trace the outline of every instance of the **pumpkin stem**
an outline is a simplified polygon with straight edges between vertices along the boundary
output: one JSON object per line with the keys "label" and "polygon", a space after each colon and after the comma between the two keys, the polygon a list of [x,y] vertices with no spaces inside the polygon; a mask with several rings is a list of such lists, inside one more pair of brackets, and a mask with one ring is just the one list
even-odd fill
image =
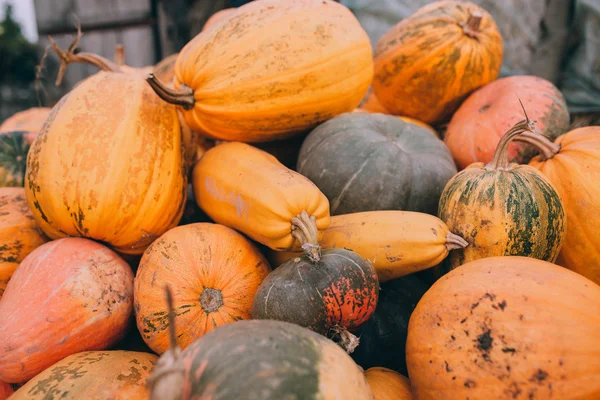
{"label": "pumpkin stem", "polygon": [[292,225],[291,228],[291,234],[295,239],[299,241],[304,252],[311,261],[316,262],[320,261],[321,257],[321,251],[318,241],[318,229],[316,225],[316,217],[308,214],[304,209],[303,211],[291,220]]}
{"label": "pumpkin stem", "polygon": [[510,163],[508,159],[508,147],[510,143],[518,137],[522,136],[524,132],[536,133],[536,129],[534,121],[527,118],[527,119],[518,122],[508,131],[504,135],[500,140],[498,144],[492,160],[485,168],[489,170],[507,169],[509,167]]}
{"label": "pumpkin stem", "polygon": [[351,354],[359,344],[359,338],[355,335],[351,333],[344,327],[337,325],[330,328],[331,334],[331,339],[335,341],[349,354]]}
{"label": "pumpkin stem", "polygon": [[448,251],[464,248],[468,246],[469,244],[466,240],[459,236],[451,232],[448,232],[446,236],[446,243],[445,245]]}
{"label": "pumpkin stem", "polygon": [[153,73],[149,73],[146,80],[160,98],[169,103],[179,105],[188,110],[192,109],[195,103],[194,92],[190,87],[182,84],[182,88],[178,89],[171,88],[167,86],[156,77]]}
{"label": "pumpkin stem", "polygon": [[479,11],[473,11],[470,15],[466,23],[463,23],[462,26],[464,33],[468,36],[472,38],[477,38],[480,31],[480,25],[483,17],[483,13]]}
{"label": "pumpkin stem", "polygon": [[66,51],[61,49],[51,36],[48,37],[54,51],[61,61],[61,63],[55,84],[59,86],[62,82],[68,63],[87,63],[95,66],[103,71],[116,72],[121,72],[118,65],[107,59],[94,53],[82,52],[75,54],[75,51],[83,34],[79,23],[77,26],[77,35]]}
{"label": "pumpkin stem", "polygon": [[114,61],[117,65],[121,66],[125,64],[125,50],[123,45],[122,44],[118,44],[115,46]]}
{"label": "pumpkin stem", "polygon": [[552,158],[561,151],[561,144],[553,142],[543,135],[530,132],[527,131],[522,133],[521,135],[515,138],[515,141],[526,143],[535,147],[540,153],[539,158],[542,162]]}

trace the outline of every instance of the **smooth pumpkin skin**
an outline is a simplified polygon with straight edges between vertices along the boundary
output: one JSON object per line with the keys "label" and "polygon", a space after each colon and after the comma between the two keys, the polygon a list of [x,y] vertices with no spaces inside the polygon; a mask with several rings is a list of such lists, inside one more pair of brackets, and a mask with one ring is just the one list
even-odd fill
{"label": "smooth pumpkin skin", "polygon": [[44,127],[32,145],[27,162],[26,183],[27,199],[39,225],[46,235],[53,239],[69,236],[86,237],[106,243],[121,254],[141,254],[154,239],[178,223],[182,215],[186,197],[187,181],[181,138],[181,130],[175,107],[167,104],[159,98],[138,74],[126,73],[98,72],[79,84],[54,107]]}
{"label": "smooth pumpkin skin", "polygon": [[600,127],[592,126],[575,129],[558,137],[555,142],[562,147],[552,158],[544,160],[539,156],[533,158],[529,164],[546,176],[556,189],[562,199],[566,213],[567,221],[566,237],[557,260],[558,264],[570,269],[600,284],[600,243],[594,233],[600,225],[600,216],[597,211],[600,206],[600,188],[594,183],[600,180]]}
{"label": "smooth pumpkin skin", "polygon": [[134,294],[137,326],[148,346],[156,353],[162,354],[169,348],[168,315],[164,311],[164,286],[168,284],[172,288],[176,318],[177,345],[184,350],[190,343],[221,325],[227,324],[237,320],[250,318],[254,296],[259,286],[271,270],[265,258],[249,240],[232,229],[214,223],[197,223],[174,228],[157,239],[145,252],[136,273]]}
{"label": "smooth pumpkin skin", "polygon": [[41,130],[44,123],[51,111],[51,108],[45,107],[34,107],[14,114],[3,122],[0,126],[0,133],[16,131],[25,131],[33,133],[32,138]]}
{"label": "smooth pumpkin skin", "polygon": [[373,394],[374,400],[412,400],[413,398],[408,378],[390,369],[379,367],[373,367],[365,371],[365,376]]}
{"label": "smooth pumpkin skin", "polygon": [[[501,78],[479,89],[469,96],[452,117],[443,140],[450,150],[459,168],[463,169],[475,162],[490,162],[497,146],[504,133],[524,116],[521,101],[530,119],[535,120],[538,131],[552,140],[569,130],[570,118],[566,103],[562,94],[552,83],[539,77],[523,75]],[[509,146],[509,161],[520,164],[527,163],[537,152],[533,147],[524,143],[513,142]]]}
{"label": "smooth pumpkin skin", "polygon": [[550,263],[528,257],[493,257],[470,262],[449,273],[436,282],[420,301],[410,319],[407,346],[407,364],[413,392],[417,399],[518,399],[545,399],[583,400],[600,398],[600,348],[597,343],[600,336],[600,286],[576,273]]}
{"label": "smooth pumpkin skin", "polygon": [[[503,57],[503,41],[497,26],[489,13],[482,8],[470,2],[448,1],[440,1],[426,5],[398,23],[379,39],[374,54],[374,74],[372,86],[377,98],[384,108],[395,114],[408,116],[434,125],[448,120],[466,96],[476,89],[496,79],[499,74]],[[481,21],[477,29],[463,27],[474,13],[481,13]],[[469,31],[474,33],[475,38],[469,35]]]}
{"label": "smooth pumpkin skin", "polygon": [[34,133],[23,131],[11,131],[9,132],[4,132],[0,134],[0,187],[23,187],[25,178],[27,157],[31,144],[35,137]]}
{"label": "smooth pumpkin skin", "polygon": [[350,10],[344,6],[331,0],[264,0],[243,5],[217,27],[202,32],[189,42],[182,50],[176,64],[175,89],[183,84],[193,89],[195,101],[193,108],[183,113],[190,128],[213,138],[231,141],[260,142],[286,138],[308,129],[339,114],[353,110],[360,102],[371,82],[373,71],[372,49],[368,36]]}
{"label": "smooth pumpkin skin", "polygon": [[315,217],[320,236],[330,223],[329,206],[328,200],[312,182],[303,176],[285,167],[273,156],[250,145],[239,142],[229,142],[217,146],[207,151],[194,169],[192,181],[196,200],[201,209],[215,222],[237,230],[274,250],[301,250],[301,244],[291,235],[292,219],[304,211]]}
{"label": "smooth pumpkin skin", "polygon": [[391,115],[360,113],[346,113],[330,120],[313,130],[304,141],[299,155],[297,167],[298,171],[316,184],[329,200],[332,216],[366,211],[391,210],[417,211],[435,215],[440,195],[446,183],[456,172],[456,167],[449,151],[441,140],[428,129],[409,123]]}
{"label": "smooth pumpkin skin", "polygon": [[226,8],[218,11],[211,16],[205,23],[202,29],[203,32],[223,22],[234,14],[237,8],[233,7],[231,8]]}
{"label": "smooth pumpkin skin", "polygon": [[25,382],[53,364],[69,355],[82,351],[107,349],[121,339],[128,328],[133,309],[133,274],[128,264],[107,247],[87,239],[77,238],[64,238],[41,245],[23,260],[13,275],[0,302],[0,357],[0,380],[11,383]]}
{"label": "smooth pumpkin skin", "polygon": [[182,352],[181,357],[185,366],[182,400],[197,398],[209,398],[213,400],[234,400],[243,399],[277,400],[289,398],[325,400],[368,400],[373,398],[364,374],[339,346],[323,336],[294,324],[280,321],[260,320],[244,320],[220,327],[196,341]]}
{"label": "smooth pumpkin skin", "polygon": [[[391,280],[432,267],[438,264],[448,256],[449,251],[446,238],[449,232],[448,228],[445,223],[438,218],[428,214],[404,211],[387,211],[383,210],[348,214],[332,216],[330,225],[324,232],[320,245],[324,248],[345,248],[355,252],[372,263],[376,271],[380,282]],[[291,258],[302,253],[294,252],[274,252],[269,253],[274,265],[279,265]]]}
{"label": "smooth pumpkin skin", "polygon": [[25,192],[23,188],[0,188],[0,299],[1,299],[9,280],[18,266],[24,258],[36,248],[48,241],[48,240],[38,227],[25,198]]}
{"label": "smooth pumpkin skin", "polygon": [[148,400],[149,392],[146,386],[146,380],[159,357],[151,353],[113,350],[115,351],[87,351],[74,354],[67,357],[53,365],[36,376],[15,392],[11,400],[61,399],[74,400],[84,399],[93,400]]}
{"label": "smooth pumpkin skin", "polygon": [[14,391],[11,385],[0,381],[0,400],[5,400],[9,398],[14,392]]}

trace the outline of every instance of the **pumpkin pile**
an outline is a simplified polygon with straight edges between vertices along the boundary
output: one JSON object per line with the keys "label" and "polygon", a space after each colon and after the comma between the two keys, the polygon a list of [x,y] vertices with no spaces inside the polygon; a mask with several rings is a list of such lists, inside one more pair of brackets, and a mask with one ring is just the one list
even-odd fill
{"label": "pumpkin pile", "polygon": [[259,0],[213,15],[203,30],[180,51],[152,67],[129,67],[119,46],[112,61],[90,52],[75,52],[80,34],[66,51],[52,44],[62,63],[57,84],[70,63],[87,63],[99,68],[50,108],[35,108],[13,116],[0,127],[0,399],[284,399],[364,400],[420,399],[600,399],[600,238],[593,236],[600,213],[600,195],[592,184],[600,179],[600,127],[585,127],[569,132],[569,112],[560,91],[549,82],[534,76],[499,77],[504,51],[502,37],[489,12],[471,3],[445,0],[429,4],[394,26],[374,47],[350,9],[332,0]]}

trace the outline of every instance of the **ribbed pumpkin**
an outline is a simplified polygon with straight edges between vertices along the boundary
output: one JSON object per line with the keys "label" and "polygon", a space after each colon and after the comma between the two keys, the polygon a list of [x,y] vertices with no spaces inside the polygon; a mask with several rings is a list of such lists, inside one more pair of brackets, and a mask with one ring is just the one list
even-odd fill
{"label": "ribbed pumpkin", "polygon": [[201,31],[205,31],[223,22],[234,14],[237,8],[227,8],[218,11],[212,15],[205,23]]}
{"label": "ribbed pumpkin", "polygon": [[26,165],[27,157],[31,144],[35,138],[35,134],[30,132],[22,131],[12,131],[0,133],[0,187],[23,187],[26,169]]}
{"label": "ribbed pumpkin", "polygon": [[[26,188],[28,201],[39,225],[50,238],[77,236],[99,240],[124,254],[141,254],[154,239],[178,223],[182,215],[186,196],[187,180],[180,125],[175,107],[165,103],[156,95],[138,73],[122,73],[101,71],[86,79],[61,99],[53,109],[44,127],[32,145],[27,162]],[[86,53],[85,63],[93,55]],[[110,64],[109,60],[92,62]],[[73,61],[73,56],[68,55],[68,60]]]}
{"label": "ribbed pumpkin", "polygon": [[436,124],[446,121],[458,107],[464,98],[474,90],[496,79],[501,67],[503,56],[503,42],[499,31],[493,19],[485,10],[470,2],[448,1],[439,1],[427,5],[401,21],[379,39],[375,50],[374,61],[373,91],[383,107],[394,114],[412,117],[427,123]]}
{"label": "ribbed pumpkin", "polygon": [[[467,98],[453,116],[447,128],[444,138],[460,170],[475,162],[489,163],[501,138],[505,132],[522,119],[522,103],[530,118],[535,121],[538,131],[549,138],[554,139],[568,130],[570,118],[566,103],[562,94],[551,82],[535,76],[512,76],[497,80],[479,89]],[[516,163],[527,163],[536,153],[536,149],[524,143],[513,143],[509,145],[508,153],[509,161]]]}
{"label": "ribbed pumpkin", "polygon": [[554,143],[541,135],[523,134],[517,140],[525,142],[537,149],[541,154],[533,159],[529,164],[544,174],[556,189],[562,199],[567,219],[567,227],[565,240],[557,260],[558,264],[577,272],[600,284],[600,243],[594,233],[600,226],[600,216],[598,212],[600,208],[600,188],[596,184],[600,178],[600,126],[591,126],[577,129],[558,137]]}
{"label": "ribbed pumpkin", "polygon": [[222,225],[207,223],[198,223],[173,228],[158,239],[145,251],[137,271],[134,292],[137,326],[148,346],[158,354],[164,353],[169,347],[168,329],[169,325],[168,316],[164,311],[164,285],[172,286],[177,325],[177,344],[182,350],[195,340],[219,326],[239,320],[250,318],[254,296],[262,282],[271,270],[267,261],[251,242],[235,231]]}
{"label": "ribbed pumpkin", "polygon": [[265,0],[248,3],[238,8],[234,14],[216,27],[200,33],[181,50],[175,68],[175,89],[168,88],[154,77],[147,79],[162,99],[183,106],[185,119],[192,130],[200,132],[210,137],[231,141],[260,142],[286,138],[310,128],[336,115],[352,110],[358,105],[371,83],[373,71],[372,50],[368,36],[350,10],[335,1],[327,0]]}
{"label": "ribbed pumpkin", "polygon": [[8,282],[21,261],[30,253],[39,246],[43,244],[48,240],[38,227],[25,198],[25,192],[23,188],[0,188],[0,297],[1,299]]}
{"label": "ribbed pumpkin", "polygon": [[527,257],[494,257],[477,260],[462,266],[437,281],[420,301],[410,319],[407,346],[407,362],[414,398],[425,400],[502,399],[556,399],[567,400],[600,398],[600,286],[569,270],[547,262]]}
{"label": "ribbed pumpkin", "polygon": [[372,394],[363,373],[343,350],[327,338],[297,325],[280,321],[250,320],[237,322],[219,327],[193,343],[164,368],[158,368],[171,352],[161,357],[150,379],[152,385],[151,400],[230,399],[254,399],[269,400],[292,399],[353,400],[373,400]]}
{"label": "ribbed pumpkin", "polygon": [[45,107],[34,107],[14,114],[3,122],[0,126],[0,133],[16,131],[25,131],[33,133],[32,138],[40,131],[46,119],[50,113],[51,108]]}
{"label": "ribbed pumpkin", "polygon": [[146,386],[146,381],[158,358],[155,354],[127,351],[87,351],[71,355],[53,365],[36,376],[15,392],[11,400],[41,400],[54,399],[77,400],[83,399],[90,400],[147,400],[150,392]]}
{"label": "ribbed pumpkin", "polygon": [[372,392],[374,400],[412,400],[413,398],[409,380],[404,376],[390,369],[379,367],[374,367],[365,371],[365,376]]}
{"label": "ribbed pumpkin", "polygon": [[498,256],[525,256],[555,262],[565,237],[567,222],[564,208],[559,195],[545,176],[531,166],[508,163],[508,144],[524,132],[531,132],[537,134],[533,121],[527,119],[518,123],[502,137],[492,160],[489,164],[477,163],[472,164],[452,178],[446,186],[440,198],[439,211],[439,218],[446,223],[450,231],[466,239],[470,243],[468,247],[451,252],[447,259],[450,269],[479,258]]}
{"label": "ribbed pumpkin", "polygon": [[14,392],[14,391],[11,385],[0,381],[0,400],[5,400],[9,398]]}
{"label": "ribbed pumpkin", "polygon": [[[453,249],[462,248],[468,245],[465,240],[449,231],[445,223],[434,216],[422,213],[399,211],[372,211],[366,212],[340,215],[331,217],[331,224],[324,232],[320,244],[324,248],[341,248],[350,249],[371,262],[376,270],[380,283],[438,265]],[[280,252],[272,252],[270,255],[274,265],[278,265],[302,253]]]}
{"label": "ribbed pumpkin", "polygon": [[[329,206],[327,199],[315,185],[303,176],[285,167],[273,156],[250,145],[238,142],[229,142],[215,147],[206,152],[194,169],[192,178],[195,198],[202,210],[215,222],[235,229],[274,250],[301,250],[306,238],[305,229],[317,229],[319,238],[330,223]],[[303,213],[308,215],[303,221],[300,217]]]}
{"label": "ribbed pumpkin", "polygon": [[311,132],[302,145],[297,166],[298,172],[310,179],[329,199],[332,216],[366,211],[393,210],[415,211],[436,214],[439,198],[444,186],[457,170],[451,155],[444,143],[429,130],[390,115],[362,113],[345,113],[322,124]]}
{"label": "ribbed pumpkin", "polygon": [[13,275],[0,302],[0,380],[11,383],[25,382],[51,365],[67,356],[81,351],[106,349],[122,338],[126,332],[133,309],[133,275],[128,264],[106,247],[90,240],[78,238],[66,238],[44,244],[36,249],[25,258]]}

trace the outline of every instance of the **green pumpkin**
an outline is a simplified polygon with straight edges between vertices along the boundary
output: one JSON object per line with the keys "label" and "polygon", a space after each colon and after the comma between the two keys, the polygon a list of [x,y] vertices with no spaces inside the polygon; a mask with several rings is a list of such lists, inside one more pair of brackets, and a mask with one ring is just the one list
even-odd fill
{"label": "green pumpkin", "polygon": [[11,132],[4,132],[0,133],[0,187],[23,187],[26,165],[27,155],[32,141],[35,135],[33,133],[22,131],[13,131]]}

